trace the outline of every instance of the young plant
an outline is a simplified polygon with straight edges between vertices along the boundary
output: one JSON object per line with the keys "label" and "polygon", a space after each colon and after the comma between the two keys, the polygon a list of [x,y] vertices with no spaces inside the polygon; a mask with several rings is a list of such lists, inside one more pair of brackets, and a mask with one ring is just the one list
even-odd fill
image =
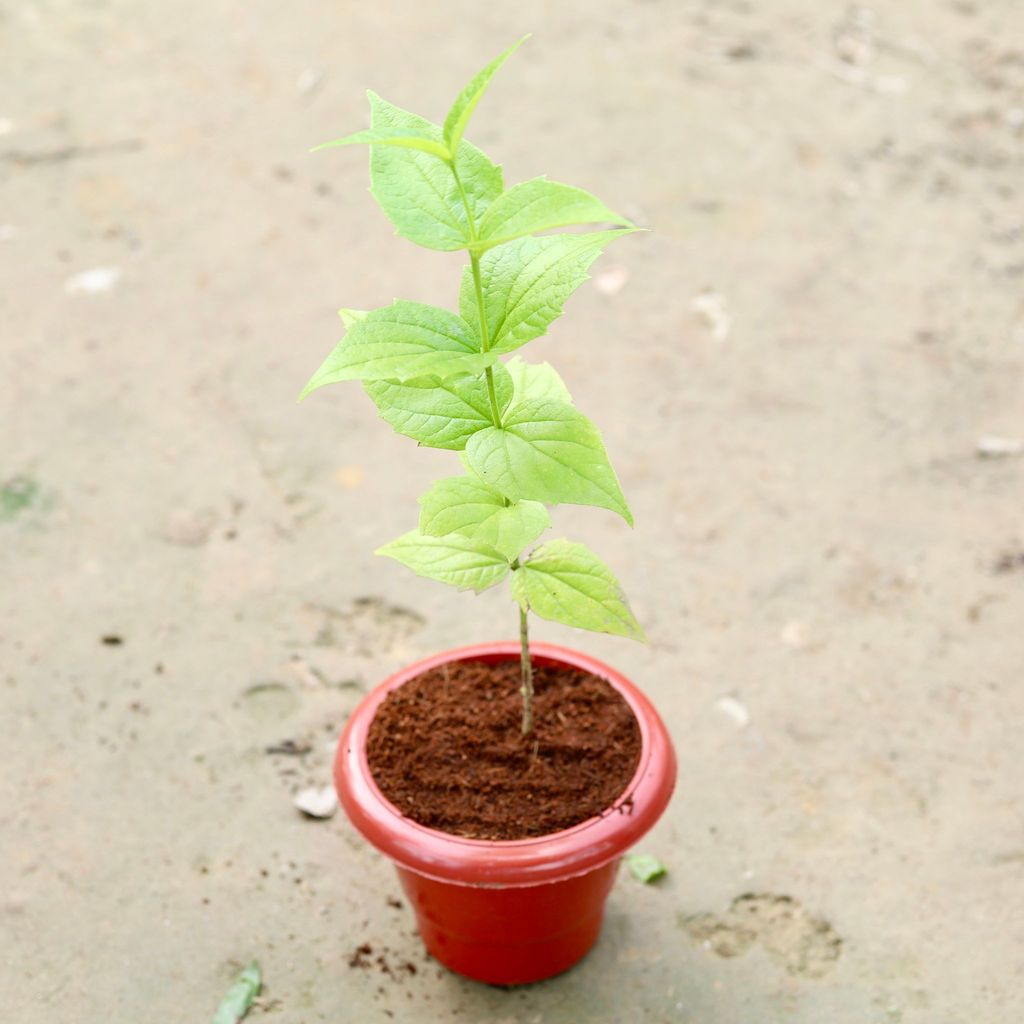
{"label": "young plant", "polygon": [[[457,97],[441,128],[370,93],[371,128],[321,146],[370,145],[371,192],[400,235],[430,250],[469,252],[459,294],[459,312],[402,300],[373,311],[340,310],[347,333],[306,385],[301,397],[329,383],[359,379],[382,416],[396,431],[424,445],[459,452],[463,473],[437,481],[420,499],[419,528],[378,549],[421,575],[463,589],[482,591],[511,576],[511,591],[520,608],[522,733],[533,728],[533,683],[528,634],[528,612],[576,627],[645,639],[609,567],[582,544],[553,539],[524,554],[551,524],[547,506],[565,503],[597,506],[614,511],[632,525],[632,517],[595,425],[573,406],[568,390],[552,366],[505,358],[545,332],[608,243],[637,229],[586,191],[539,177],[505,189],[501,169],[462,135],[492,76],[523,40],[480,70]],[[538,234],[572,225],[619,225],[588,233]]]}

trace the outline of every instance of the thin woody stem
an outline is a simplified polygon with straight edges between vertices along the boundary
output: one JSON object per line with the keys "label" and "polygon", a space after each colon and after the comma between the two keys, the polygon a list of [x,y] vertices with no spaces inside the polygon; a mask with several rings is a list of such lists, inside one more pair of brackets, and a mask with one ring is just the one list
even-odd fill
{"label": "thin woody stem", "polygon": [[[520,610],[521,675],[522,681],[520,691],[523,701],[521,734],[527,736],[533,731],[533,673],[529,647],[527,612],[521,605]],[[482,350],[485,354],[489,350],[491,341],[486,317],[479,254],[474,248],[470,247],[469,252],[477,306]],[[466,215],[471,243],[477,240],[477,226],[453,156],[448,162],[458,188]],[[488,367],[484,370],[493,425],[500,428],[502,421],[495,390],[492,368]],[[520,567],[517,559],[510,564],[513,571]]]}
{"label": "thin woody stem", "polygon": [[520,691],[523,699],[522,734],[525,736],[531,734],[533,727],[533,672],[529,649],[527,610],[520,606],[521,676],[522,682]]}

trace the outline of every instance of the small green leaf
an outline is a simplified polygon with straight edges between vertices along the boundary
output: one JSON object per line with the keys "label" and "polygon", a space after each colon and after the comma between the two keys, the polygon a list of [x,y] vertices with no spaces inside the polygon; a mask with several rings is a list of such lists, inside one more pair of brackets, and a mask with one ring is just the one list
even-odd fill
{"label": "small green leaf", "polygon": [[473,78],[457,97],[444,122],[444,138],[450,151],[456,152],[462,138],[463,132],[476,106],[493,76],[505,61],[530,36],[526,35],[491,62]]}
{"label": "small green leaf", "polygon": [[421,508],[419,527],[421,533],[431,536],[444,536],[450,533],[463,533],[470,537],[474,529],[497,509],[505,507],[505,500],[501,492],[474,476],[446,477],[436,482],[419,500]]}
{"label": "small green leaf", "polygon": [[388,556],[400,562],[421,576],[449,584],[460,590],[470,589],[479,592],[501,581],[509,572],[509,561],[493,548],[459,534],[452,534],[442,537],[426,536],[414,530],[376,550],[376,554]]}
{"label": "small green leaf", "polygon": [[517,500],[534,500],[555,504],[564,503],[594,505],[616,511],[632,526],[632,517],[597,430],[593,423],[572,407],[557,400],[524,401],[507,412],[501,427],[488,427],[474,434],[466,443],[466,458],[473,471],[508,497]]}
{"label": "small green leaf", "polygon": [[443,379],[461,374],[478,374],[497,357],[492,353],[480,353],[477,338],[460,318],[447,310],[414,302],[397,301],[391,306],[375,310],[352,322],[345,337],[335,348],[304,388],[300,398],[327,384],[354,379],[365,380],[395,379],[401,381],[427,376],[436,376]]}
{"label": "small green leaf", "polygon": [[547,529],[551,526],[550,514],[542,503],[531,501],[516,501],[497,511],[481,523],[473,534],[474,539],[490,545],[511,560],[517,557]]}
{"label": "small green leaf", "polygon": [[[463,376],[442,380],[433,377],[408,380],[403,383],[395,381],[367,381],[364,385],[366,392],[375,403],[382,418],[399,433],[412,438],[424,446],[461,451],[472,434],[493,424],[487,384],[484,376]],[[499,362],[492,369],[499,414],[503,413],[512,399],[513,387],[511,375]]]}
{"label": "small green leaf", "polygon": [[410,135],[401,128],[378,128],[361,131],[342,138],[318,145],[310,152],[315,152],[323,149],[358,144],[383,145],[394,146],[421,151],[447,161],[451,157],[446,145],[429,138]]}
{"label": "small green leaf", "polygon": [[598,199],[584,190],[540,177],[514,186],[502,194],[491,204],[478,227],[479,249],[488,248],[524,236],[551,229],[574,225],[608,223],[634,227],[628,220],[614,213]]}
{"label": "small green leaf", "polygon": [[617,581],[607,566],[583,545],[563,540],[555,540],[542,545],[513,573],[512,586],[513,596],[525,607],[543,618],[576,627],[644,640],[644,634],[632,613]]}
{"label": "small green leaf", "polygon": [[517,356],[504,365],[514,384],[513,406],[527,400],[555,400],[568,405],[572,405],[572,398],[562,379],[549,363],[529,364]]}
{"label": "small green leaf", "polygon": [[[479,259],[491,351],[506,353],[545,333],[552,322],[562,314],[564,302],[588,277],[587,270],[610,241],[632,231],[625,229],[577,235],[557,235],[538,238],[525,237],[488,251]],[[460,312],[467,323],[477,326],[479,319],[475,287],[470,268],[465,268],[460,293]]]}
{"label": "small green leaf", "polygon": [[254,960],[240,974],[222,1001],[213,1019],[213,1024],[237,1024],[245,1017],[262,988],[262,977],[259,964]]}
{"label": "small green leaf", "polygon": [[667,874],[667,869],[659,859],[651,855],[641,854],[631,854],[624,857],[630,871],[637,880],[645,884],[650,884]]}
{"label": "small green leaf", "polygon": [[514,559],[550,525],[549,513],[541,503],[529,501],[508,503],[501,493],[474,476],[441,479],[420,498],[421,510],[419,529],[424,535],[439,536],[457,533],[493,548],[509,559]]}
{"label": "small green leaf", "polygon": [[[428,249],[449,251],[467,247],[472,235],[458,182],[450,165],[432,154],[395,146],[373,145],[371,149],[371,192],[400,235]],[[472,216],[478,222],[491,202],[503,191],[502,172],[479,150],[464,139],[457,147],[445,147],[457,154],[455,162]],[[370,91],[372,130],[395,130],[407,137],[423,138],[443,146],[442,128],[418,116],[393,105]]]}

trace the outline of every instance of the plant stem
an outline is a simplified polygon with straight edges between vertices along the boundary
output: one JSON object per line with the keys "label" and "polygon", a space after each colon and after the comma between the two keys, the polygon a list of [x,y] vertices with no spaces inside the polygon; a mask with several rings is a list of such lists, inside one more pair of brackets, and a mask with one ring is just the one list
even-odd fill
{"label": "plant stem", "polygon": [[[479,255],[471,248],[469,252],[476,299],[481,340],[481,350],[485,353],[489,350],[490,340],[484,305]],[[467,219],[471,241],[475,242],[478,236],[474,217],[453,156],[449,163],[458,188]],[[501,416],[497,401],[492,369],[487,366],[485,373],[492,419],[494,426],[501,427]]]}
{"label": "plant stem", "polygon": [[[487,352],[490,346],[490,341],[484,306],[482,283],[479,262],[479,256],[471,252],[471,269],[473,277],[477,304],[482,346],[482,351]],[[492,369],[489,365],[485,370],[485,375],[493,423],[497,427],[501,428],[501,415],[497,401]]]}
{"label": "plant stem", "polygon": [[531,734],[533,727],[533,674],[529,648],[527,611],[520,606],[521,677],[522,682],[520,691],[523,699],[523,711],[521,733],[525,736]]}
{"label": "plant stem", "polygon": [[[533,673],[529,647],[527,611],[520,605],[521,683],[520,691],[523,701],[523,708],[521,732],[524,737],[533,731]],[[469,251],[479,323],[482,352],[486,353],[491,345],[486,317],[479,254],[471,247]],[[477,241],[478,235],[475,221],[467,196],[456,167],[454,154],[449,163],[458,188],[466,216],[471,242]],[[486,367],[485,373],[492,419],[494,426],[500,428],[502,424],[491,367]],[[520,567],[517,559],[510,564],[513,570]]]}

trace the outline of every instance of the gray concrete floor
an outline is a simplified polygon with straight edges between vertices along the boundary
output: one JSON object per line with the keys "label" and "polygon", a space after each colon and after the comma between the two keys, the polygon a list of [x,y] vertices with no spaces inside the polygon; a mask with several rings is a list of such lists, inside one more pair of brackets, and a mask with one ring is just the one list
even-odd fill
{"label": "gray concrete floor", "polygon": [[[8,481],[0,524],[0,939],[5,1023],[208,1020],[240,963],[259,957],[268,985],[253,1021],[678,1022],[688,1024],[1015,1024],[1024,1014],[1024,848],[1021,741],[1024,586],[1024,456],[978,457],[979,437],[1024,437],[1024,10],[1014,1],[891,2],[851,11],[841,2],[404,3],[38,1],[0,10],[1,479]],[[393,435],[354,386],[294,404],[297,391],[337,338],[336,307],[374,308],[396,297],[452,304],[460,261],[397,240],[367,194],[363,155],[307,148],[366,124],[364,87],[436,118],[482,61],[528,29],[536,32],[482,103],[469,134],[517,181],[539,174],[587,187],[654,230],[619,243],[530,359],[551,359],[601,426],[637,518],[635,532],[598,510],[560,509],[556,528],[600,551],[619,572],[652,639],[648,648],[541,624],[536,636],[584,647],[627,670],[658,702],[679,745],[680,787],[667,817],[645,844],[672,872],[657,889],[620,879],[599,948],[566,977],[511,992],[476,986],[423,961],[390,869],[342,820],[303,821],[290,802],[299,786],[327,781],[330,741],[362,691],[398,665],[436,649],[515,633],[507,595],[458,596],[370,553],[414,522],[416,496],[453,461]],[[350,969],[346,957],[363,940],[419,973]],[[264,747],[289,738],[311,746],[305,757],[267,756]]]}

